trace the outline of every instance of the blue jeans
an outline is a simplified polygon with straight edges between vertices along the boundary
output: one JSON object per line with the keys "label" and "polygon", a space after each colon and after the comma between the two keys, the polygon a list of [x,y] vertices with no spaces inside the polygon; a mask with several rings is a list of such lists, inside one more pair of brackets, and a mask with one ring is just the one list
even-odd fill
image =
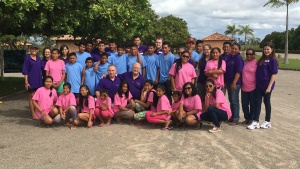
{"label": "blue jeans", "polygon": [[228,120],[228,116],[226,111],[219,109],[213,106],[209,106],[206,112],[204,112],[200,115],[200,119],[206,121],[213,122],[213,123],[216,127],[220,127],[220,121],[226,121]]}
{"label": "blue jeans", "polygon": [[241,97],[242,107],[244,114],[245,121],[246,120],[252,120],[254,119],[255,107],[255,90],[254,90],[250,92],[247,92],[241,91]]}
{"label": "blue jeans", "polygon": [[232,112],[232,120],[237,120],[238,122],[239,118],[239,114],[240,110],[239,103],[239,92],[241,87],[240,85],[236,85],[236,88],[233,92],[231,89],[231,83],[226,83],[226,85],[228,93],[228,97],[230,104],[230,108]]}
{"label": "blue jeans", "polygon": [[266,121],[270,122],[271,114],[271,104],[270,100],[272,91],[271,92],[266,94],[265,91],[262,91],[258,89],[256,89],[255,92],[255,100],[256,110],[254,115],[254,119],[255,121],[259,121],[259,117],[261,112],[262,96],[264,98],[263,101],[265,105],[266,114],[265,118],[265,122]]}

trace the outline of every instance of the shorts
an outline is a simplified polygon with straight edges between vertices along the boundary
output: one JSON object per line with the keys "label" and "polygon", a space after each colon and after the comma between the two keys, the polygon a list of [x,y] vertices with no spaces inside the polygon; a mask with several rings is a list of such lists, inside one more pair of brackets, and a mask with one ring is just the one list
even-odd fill
{"label": "shorts", "polygon": [[56,89],[57,93],[62,93],[63,92],[63,88],[64,82],[62,82],[60,86]]}
{"label": "shorts", "polygon": [[33,93],[37,91],[36,90],[39,88],[32,88],[34,89],[28,88],[27,92],[29,93]]}

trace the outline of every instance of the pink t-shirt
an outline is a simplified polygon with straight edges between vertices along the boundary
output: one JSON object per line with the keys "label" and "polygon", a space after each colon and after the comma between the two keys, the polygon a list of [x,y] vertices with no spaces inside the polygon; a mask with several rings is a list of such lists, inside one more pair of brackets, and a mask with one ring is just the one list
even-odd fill
{"label": "pink t-shirt", "polygon": [[182,88],[185,83],[190,82],[195,78],[197,77],[194,67],[189,63],[182,64],[182,68],[176,74],[176,63],[174,63],[171,68],[169,72],[169,74],[175,76],[175,86],[177,90],[182,91]]}
{"label": "pink t-shirt", "polygon": [[232,114],[230,107],[224,94],[221,90],[217,89],[216,92],[216,98],[215,98],[211,95],[209,98],[209,105],[216,105],[214,104],[219,103],[219,109],[226,111],[228,116],[228,118],[229,120]]}
{"label": "pink t-shirt", "polygon": [[245,61],[244,63],[244,67],[242,73],[242,91],[247,92],[249,92],[253,91],[256,87],[256,74],[257,64],[257,60],[254,59],[253,61]]}
{"label": "pink t-shirt", "polygon": [[[155,91],[153,88],[150,92],[148,98],[148,100],[146,101],[153,103],[154,97],[154,93],[156,92],[151,92],[151,91]],[[156,109],[151,103],[150,111],[155,112],[156,110]]]}
{"label": "pink t-shirt", "polygon": [[[164,94],[163,96],[161,96],[158,100],[157,106],[156,108],[156,112],[160,112],[166,110],[171,111],[172,109],[170,103],[168,99]],[[170,120],[170,118],[172,117],[167,114],[163,114],[163,115],[166,120]]]}
{"label": "pink t-shirt", "polygon": [[[88,106],[85,106],[85,101],[83,101],[83,108],[82,108],[80,113],[89,113],[90,109],[93,109],[92,114],[94,114],[95,106],[95,101],[94,97],[90,95],[89,97],[88,95]],[[77,100],[78,104],[79,102],[79,97]]]}
{"label": "pink t-shirt", "polygon": [[200,115],[202,112],[202,105],[201,100],[198,94],[194,95],[196,96],[191,96],[187,98],[184,98],[184,96],[181,97],[181,99],[180,103],[184,104],[183,105],[184,110],[188,111],[197,110],[198,110],[198,113],[196,114],[198,117],[198,119],[200,119]]}
{"label": "pink t-shirt", "polygon": [[178,110],[179,108],[180,102],[181,104],[180,100],[176,102],[173,102],[172,107],[171,105],[172,109],[173,110]]}
{"label": "pink t-shirt", "polygon": [[52,76],[53,80],[53,83],[57,83],[61,80],[62,76],[62,71],[65,71],[65,66],[64,61],[59,59],[59,60],[54,61],[52,60],[47,61],[46,65],[45,66],[44,70],[49,71],[49,75]]}
{"label": "pink t-shirt", "polygon": [[76,106],[76,99],[73,93],[70,93],[66,95],[63,94],[59,96],[57,101],[56,104],[57,106],[61,106],[63,110],[64,110],[70,106]]}
{"label": "pink t-shirt", "polygon": [[[52,94],[51,98],[50,95],[49,97],[51,90],[44,87],[40,87],[35,93],[32,99],[36,101],[40,108],[46,112],[46,114],[50,114],[49,113],[52,107],[55,103],[57,99],[57,94],[55,89],[52,89]],[[36,114],[40,114],[38,115],[40,118],[41,114],[36,108]]]}
{"label": "pink t-shirt", "polygon": [[[96,107],[101,106],[105,106],[106,104],[106,100],[103,100],[99,97],[98,96],[96,103]],[[111,111],[112,111],[112,106],[111,103],[112,105],[111,99],[109,96],[107,102],[108,110]]]}
{"label": "pink t-shirt", "polygon": [[[211,76],[208,76],[208,79],[210,79],[214,80],[216,86],[219,87],[224,87],[224,74],[226,70],[226,63],[223,59],[222,61],[222,64],[220,68],[220,69],[224,71],[223,72],[222,74],[217,74],[219,75],[218,78],[215,78]],[[204,72],[207,72],[211,70],[218,70],[218,60],[209,60],[206,64],[206,66]]]}
{"label": "pink t-shirt", "polygon": [[126,106],[128,103],[128,102],[132,97],[131,93],[129,92],[128,98],[125,97],[125,94],[122,94],[122,99],[117,92],[114,97],[114,105],[113,109],[115,113],[116,112],[120,111],[119,106],[126,107]]}

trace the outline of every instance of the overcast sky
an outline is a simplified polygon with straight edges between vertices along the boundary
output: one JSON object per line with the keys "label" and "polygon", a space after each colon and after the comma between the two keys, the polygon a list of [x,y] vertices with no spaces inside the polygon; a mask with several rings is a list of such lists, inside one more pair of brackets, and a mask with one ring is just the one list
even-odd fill
{"label": "overcast sky", "polygon": [[[268,34],[274,31],[285,31],[285,26],[286,8],[284,7],[278,8],[262,7],[268,0],[150,0],[152,7],[159,16],[163,17],[168,15],[172,15],[184,19],[187,23],[190,34],[197,39],[201,39],[211,34],[216,32],[224,34],[227,25],[237,24],[235,26],[251,24],[250,26],[254,31],[254,36],[263,39]],[[289,28],[297,28],[300,23],[300,2],[289,6]]]}

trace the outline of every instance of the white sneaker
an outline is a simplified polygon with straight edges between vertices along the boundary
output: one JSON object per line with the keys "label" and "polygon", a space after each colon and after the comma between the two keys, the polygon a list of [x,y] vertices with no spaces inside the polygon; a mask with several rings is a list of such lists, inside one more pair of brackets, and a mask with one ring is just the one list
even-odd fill
{"label": "white sneaker", "polygon": [[248,126],[246,127],[251,130],[255,129],[260,128],[259,122],[255,121],[254,121]]}
{"label": "white sneaker", "polygon": [[260,127],[264,129],[271,128],[271,122],[265,121],[264,121]]}

